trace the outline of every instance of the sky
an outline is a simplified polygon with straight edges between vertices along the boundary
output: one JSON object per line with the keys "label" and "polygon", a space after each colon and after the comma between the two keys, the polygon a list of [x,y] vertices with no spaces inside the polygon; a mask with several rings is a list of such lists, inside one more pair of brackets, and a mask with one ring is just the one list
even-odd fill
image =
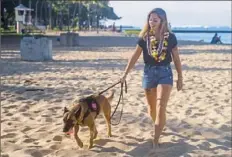
{"label": "sky", "polygon": [[[200,26],[198,25],[207,26],[227,26],[231,27],[231,1],[110,1],[110,6],[114,8],[114,12],[123,18],[115,21],[116,26],[123,25],[130,26],[143,27],[145,23],[148,12],[154,8],[158,7],[162,8],[166,11],[168,20],[171,23],[172,27],[179,26]],[[112,24],[112,21],[108,21],[107,24]]]}

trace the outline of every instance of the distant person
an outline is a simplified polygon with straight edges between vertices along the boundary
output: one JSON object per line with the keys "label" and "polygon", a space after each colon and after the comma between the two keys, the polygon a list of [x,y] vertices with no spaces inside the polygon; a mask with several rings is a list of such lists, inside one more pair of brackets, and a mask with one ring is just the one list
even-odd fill
{"label": "distant person", "polygon": [[211,44],[215,44],[218,36],[217,37],[217,33],[216,32],[211,41]]}
{"label": "distant person", "polygon": [[121,80],[122,84],[125,81],[128,74],[133,67],[140,56],[143,52],[144,68],[142,86],[144,89],[145,94],[148,105],[148,113],[151,117],[153,121],[155,128],[154,127],[155,135],[153,140],[154,148],[159,147],[159,139],[166,122],[166,108],[171,92],[173,85],[173,75],[171,66],[172,58],[177,72],[177,89],[179,92],[182,88],[183,84],[182,68],[177,45],[177,40],[175,34],[171,32],[169,28],[166,13],[163,9],[159,8],[155,8],[148,14],[147,19],[145,26],[142,30],[139,35],[139,39],[133,55],[131,56]]}
{"label": "distant person", "polygon": [[122,32],[122,25],[120,25],[120,32]]}
{"label": "distant person", "polygon": [[221,36],[219,36],[217,40],[217,44],[223,44],[221,40]]}
{"label": "distant person", "polygon": [[219,38],[217,33],[216,32],[211,41],[211,44],[222,44],[221,37],[220,35]]}
{"label": "distant person", "polygon": [[115,32],[116,31],[115,22],[114,22],[112,27],[112,31]]}

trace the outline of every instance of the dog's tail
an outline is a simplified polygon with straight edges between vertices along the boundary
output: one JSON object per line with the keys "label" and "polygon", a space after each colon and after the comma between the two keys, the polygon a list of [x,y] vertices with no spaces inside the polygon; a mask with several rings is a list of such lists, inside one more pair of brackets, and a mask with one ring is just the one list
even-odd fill
{"label": "dog's tail", "polygon": [[112,90],[111,93],[107,98],[109,103],[111,104],[112,101],[114,96],[115,90]]}

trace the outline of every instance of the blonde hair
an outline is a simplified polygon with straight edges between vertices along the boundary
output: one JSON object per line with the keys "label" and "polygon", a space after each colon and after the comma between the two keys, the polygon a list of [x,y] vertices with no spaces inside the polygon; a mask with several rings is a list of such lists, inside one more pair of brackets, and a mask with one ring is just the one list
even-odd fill
{"label": "blonde hair", "polygon": [[150,30],[149,19],[151,14],[153,13],[157,14],[160,19],[161,19],[160,32],[161,37],[163,36],[165,32],[172,32],[170,26],[169,26],[167,18],[166,13],[163,9],[159,8],[156,8],[151,11],[149,13],[147,17],[147,20],[145,25],[141,31],[140,30],[139,36],[140,38],[144,38]]}

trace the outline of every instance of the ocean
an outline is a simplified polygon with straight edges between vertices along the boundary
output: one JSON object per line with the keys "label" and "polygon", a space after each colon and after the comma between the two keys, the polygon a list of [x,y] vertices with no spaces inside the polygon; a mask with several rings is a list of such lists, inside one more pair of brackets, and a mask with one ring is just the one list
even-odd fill
{"label": "ocean", "polygon": [[[198,41],[211,42],[212,38],[213,37],[215,33],[175,33],[176,36],[178,40],[183,40]],[[193,27],[189,26],[191,27],[174,27],[171,29],[182,30],[231,30],[231,28],[229,27],[211,27],[201,26],[197,27]],[[227,44],[232,44],[232,34],[230,33],[218,33],[218,36],[221,36],[221,39],[222,43]],[[125,27],[123,25],[123,30],[138,30],[142,29],[140,27],[126,26]]]}
{"label": "ocean", "polygon": [[[215,33],[175,33],[176,36],[178,40],[185,40],[198,41],[203,40],[205,42],[211,42],[212,38],[213,37]],[[221,36],[221,39],[222,43],[227,44],[232,44],[232,37],[231,33],[218,33],[218,36]]]}

